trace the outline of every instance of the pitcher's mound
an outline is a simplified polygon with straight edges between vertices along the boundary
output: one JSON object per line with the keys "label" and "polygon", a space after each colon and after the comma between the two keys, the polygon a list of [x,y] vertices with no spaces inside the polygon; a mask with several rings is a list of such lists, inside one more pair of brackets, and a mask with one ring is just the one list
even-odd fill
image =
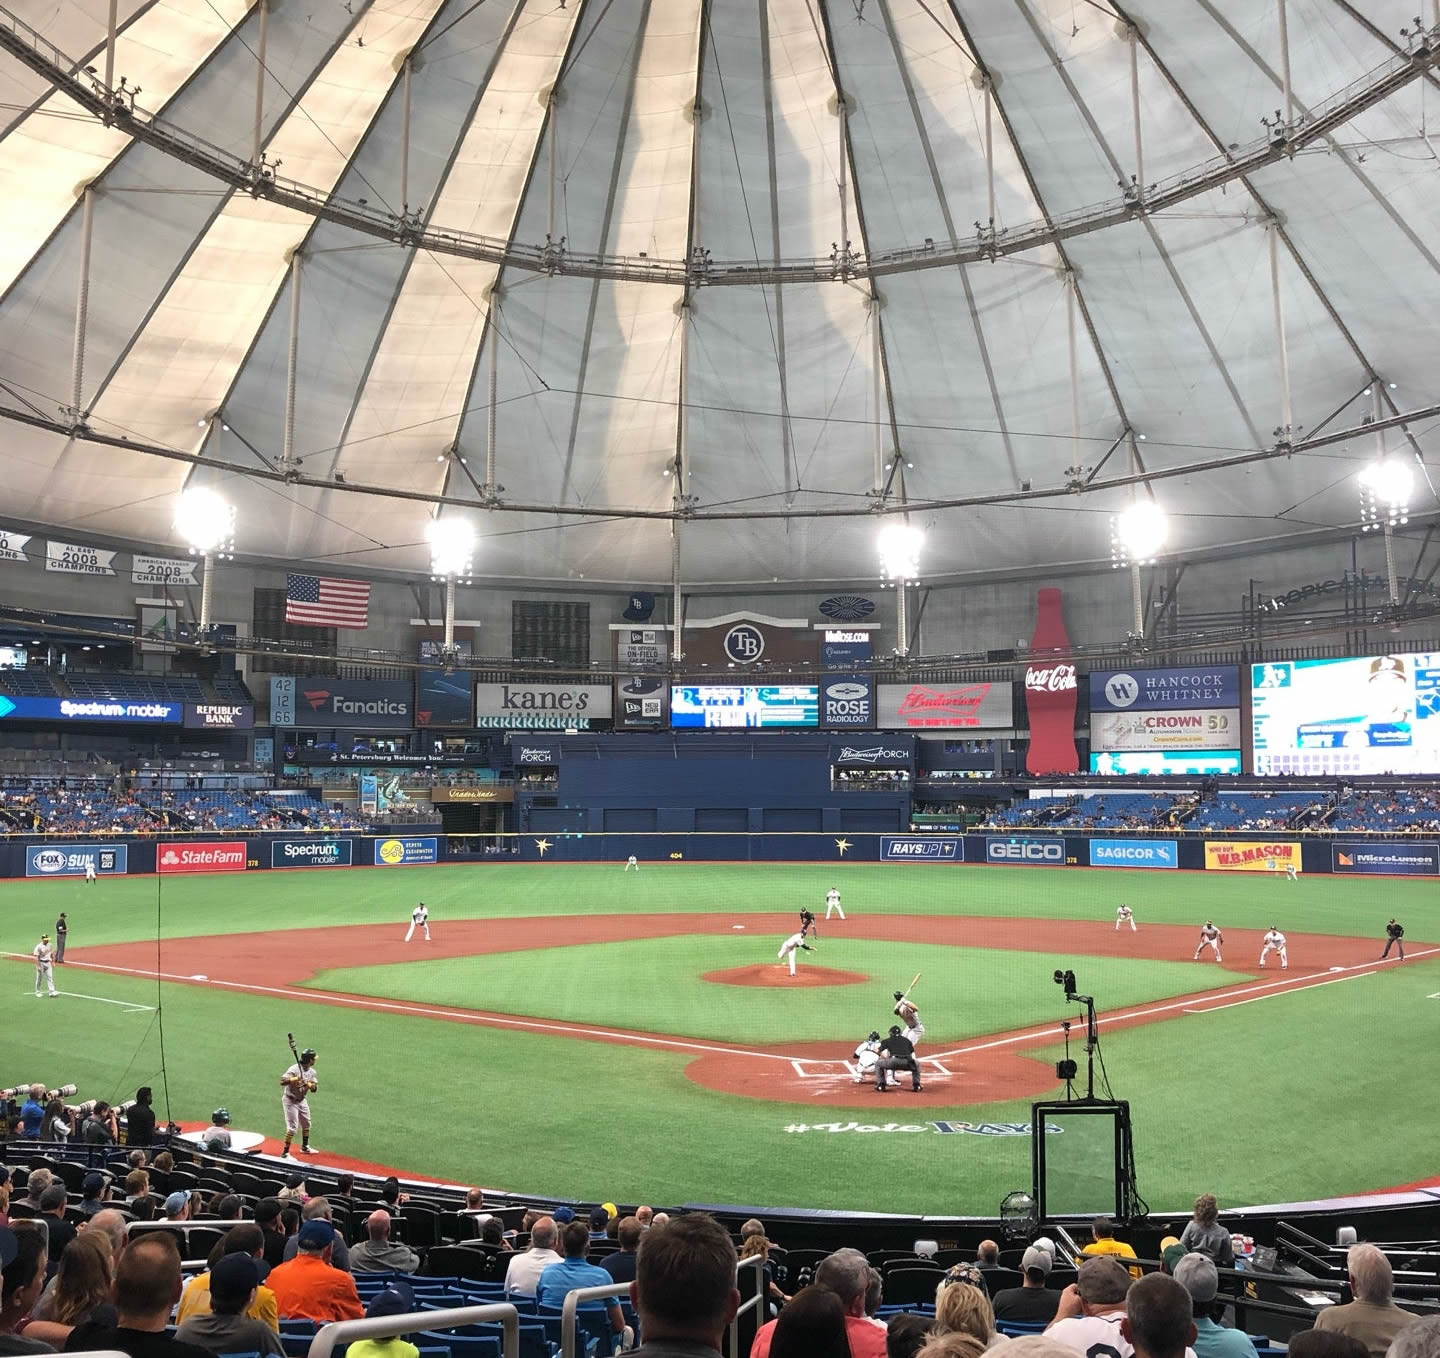
{"label": "pitcher's mound", "polygon": [[801,965],[793,978],[784,964],[770,963],[728,969],[704,974],[702,979],[712,983],[735,986],[796,988],[860,984],[871,979],[866,974],[817,966]]}

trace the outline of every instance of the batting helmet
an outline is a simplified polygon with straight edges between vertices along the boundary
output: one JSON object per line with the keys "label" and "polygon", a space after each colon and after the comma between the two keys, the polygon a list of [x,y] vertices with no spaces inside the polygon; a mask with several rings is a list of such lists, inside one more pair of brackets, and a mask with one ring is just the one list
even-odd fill
{"label": "batting helmet", "polygon": [[315,1049],[306,1047],[301,1053],[301,1059],[302,1063],[312,1061],[316,1059],[317,1054]]}
{"label": "batting helmet", "polygon": [[893,993],[893,997],[896,1002],[900,1001],[904,999],[904,993],[898,991]]}
{"label": "batting helmet", "polygon": [[880,1035],[878,1030],[872,1030],[867,1039],[867,1041],[875,1042],[880,1040]]}
{"label": "batting helmet", "polygon": [[230,1115],[226,1108],[221,1107],[215,1110],[212,1114],[212,1121],[214,1125],[221,1126],[227,1125],[230,1121]]}

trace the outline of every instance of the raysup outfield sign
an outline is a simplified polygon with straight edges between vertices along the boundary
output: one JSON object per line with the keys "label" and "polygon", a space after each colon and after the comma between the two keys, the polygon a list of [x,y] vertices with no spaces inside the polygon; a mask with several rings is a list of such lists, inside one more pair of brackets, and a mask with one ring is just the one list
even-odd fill
{"label": "raysup outfield sign", "polygon": [[958,837],[914,836],[881,836],[881,860],[888,861],[942,862],[964,861],[963,840]]}

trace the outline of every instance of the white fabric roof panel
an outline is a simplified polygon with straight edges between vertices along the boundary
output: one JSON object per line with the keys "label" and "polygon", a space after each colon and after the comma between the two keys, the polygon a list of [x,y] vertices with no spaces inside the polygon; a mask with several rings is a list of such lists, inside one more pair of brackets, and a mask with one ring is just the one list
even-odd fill
{"label": "white fabric roof panel", "polygon": [[[204,455],[203,468],[12,423],[7,428],[7,520],[165,545],[174,493],[193,474],[237,499],[242,552],[423,573],[429,502],[253,481],[241,473],[280,455],[289,328],[288,252],[303,250],[294,449],[307,476],[473,500],[485,466],[490,348],[498,355],[497,470],[505,501],[546,512],[472,512],[485,539],[476,567],[491,577],[663,583],[670,569],[671,525],[624,513],[670,507],[678,449],[697,510],[868,507],[876,452],[902,457],[895,478],[930,531],[924,570],[933,576],[1105,558],[1110,514],[1129,491],[937,513],[924,501],[1061,484],[1070,465],[1094,466],[1130,424],[1144,467],[1163,468],[1270,445],[1281,411],[1265,210],[1285,228],[1279,258],[1295,426],[1358,422],[1372,366],[1399,409],[1440,401],[1430,357],[1440,345],[1440,204],[1426,132],[1437,104],[1435,79],[1403,88],[1301,153],[1157,214],[987,262],[844,281],[683,288],[676,283],[570,276],[408,249],[240,192],[74,113],[0,123],[0,183],[10,173],[22,206],[0,230],[0,403],[54,416],[69,399],[79,233],[75,181],[98,172],[84,391],[94,429]],[[993,165],[1001,233],[1118,199],[1135,161],[1127,17],[1135,20],[1146,182],[1169,179],[1255,140],[1280,101],[1275,10],[1237,0],[1072,5],[1071,0],[769,0],[702,7],[700,0],[358,0],[352,8],[280,5],[271,10],[264,138],[283,175],[379,210],[401,208],[402,57],[415,43],[406,197],[428,225],[538,247],[552,224],[567,249],[676,261],[698,246],[718,262],[826,259],[846,228],[855,254],[972,239],[987,210],[982,68],[994,74]],[[1184,551],[1354,522],[1354,473],[1375,446],[1364,436],[1345,447],[1155,484]],[[216,0],[227,22],[135,55],[146,107],[164,101],[168,121],[244,157],[251,147],[257,15],[243,0]],[[678,537],[687,584],[866,579],[874,574],[874,517],[682,523]],[[1334,0],[1287,0],[1297,109],[1332,100],[1403,49],[1410,0],[1378,0],[1356,16]],[[104,0],[20,1],[22,13],[78,58],[104,41]],[[1067,258],[1079,281],[1073,340],[1080,387],[1071,398]],[[120,9],[130,34],[177,1]],[[23,67],[0,55],[0,77],[34,96]],[[876,369],[871,287],[879,289],[883,368]],[[565,506],[608,511],[600,520],[564,516]],[[1123,443],[1101,476],[1129,465]],[[836,87],[849,101],[844,143]],[[1430,458],[1436,433],[1414,428]]]}

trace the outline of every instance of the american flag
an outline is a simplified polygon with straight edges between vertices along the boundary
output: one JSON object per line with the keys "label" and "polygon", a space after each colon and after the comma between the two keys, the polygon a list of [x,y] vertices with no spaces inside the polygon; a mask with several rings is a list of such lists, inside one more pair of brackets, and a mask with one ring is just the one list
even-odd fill
{"label": "american flag", "polygon": [[347,629],[365,629],[368,623],[369,584],[350,580],[287,573],[285,619],[286,623]]}

